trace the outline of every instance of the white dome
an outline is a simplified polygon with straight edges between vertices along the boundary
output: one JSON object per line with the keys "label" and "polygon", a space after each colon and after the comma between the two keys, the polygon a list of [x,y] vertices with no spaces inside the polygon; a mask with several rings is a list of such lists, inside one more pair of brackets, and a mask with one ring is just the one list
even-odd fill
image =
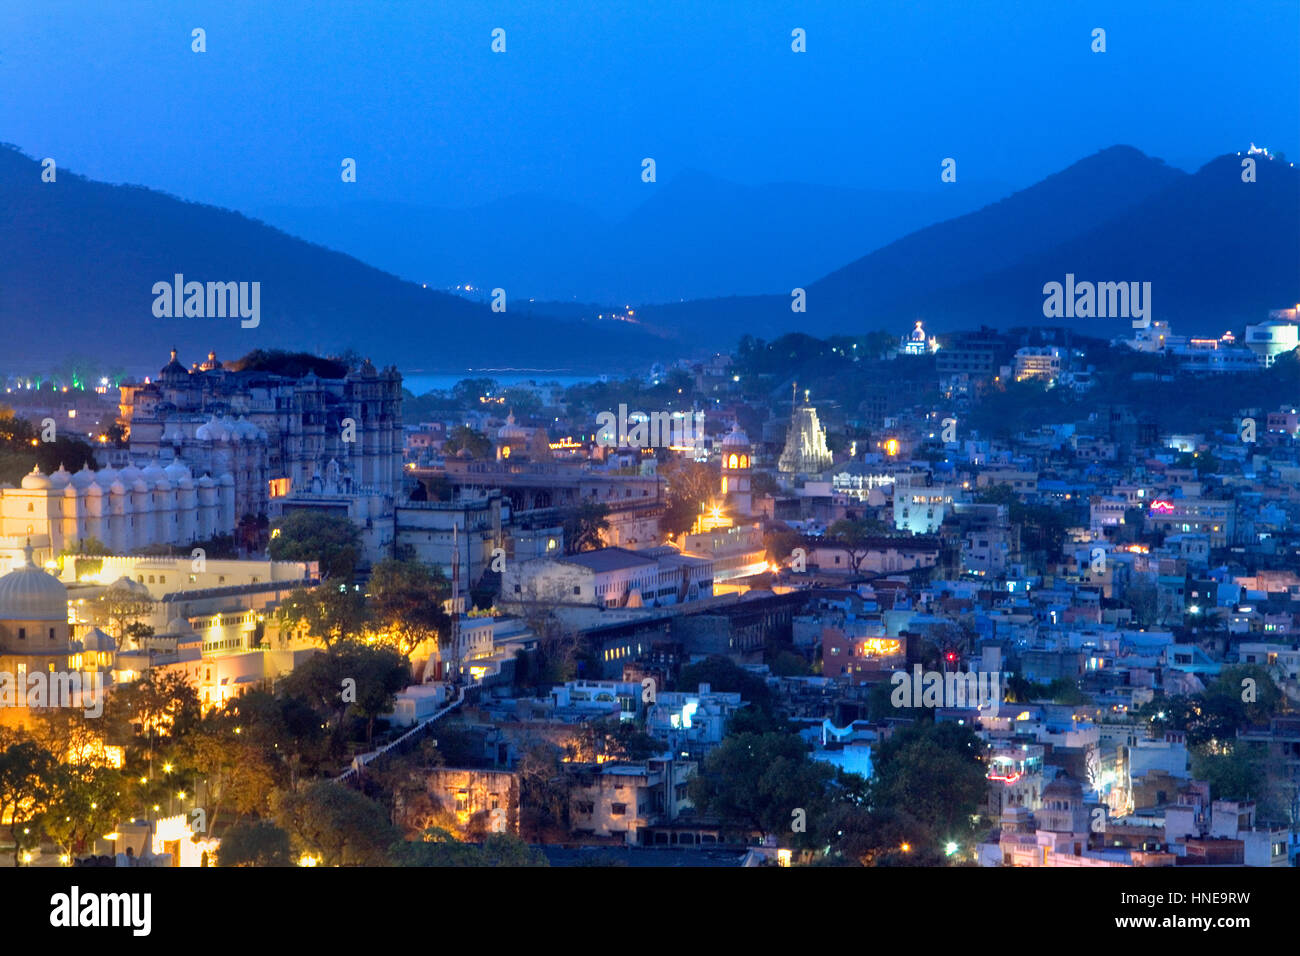
{"label": "white dome", "polygon": [[525,440],[529,437],[527,430],[521,426],[517,425],[512,410],[508,415],[506,422],[497,432],[497,438],[500,440]]}
{"label": "white dome", "polygon": [[83,468],[71,476],[71,484],[78,489],[86,488],[93,482],[95,475],[87,466],[83,465]]}
{"label": "white dome", "polygon": [[145,481],[152,484],[156,483],[165,479],[166,475],[161,466],[156,461],[149,464],[143,471],[142,476]]}
{"label": "white dome", "polygon": [[175,461],[165,468],[164,472],[168,480],[175,483],[190,477],[189,469],[178,461]]}
{"label": "white dome", "polygon": [[92,629],[83,637],[82,647],[85,652],[111,653],[117,650],[116,640],[97,627]]}
{"label": "white dome", "polygon": [[66,623],[68,616],[66,588],[57,578],[32,564],[30,546],[25,550],[26,564],[0,578],[0,620],[57,622]]}
{"label": "white dome", "polygon": [[739,424],[734,424],[731,432],[722,440],[722,447],[738,447],[742,446],[747,447],[750,445],[750,441],[746,433],[740,429]]}
{"label": "white dome", "polygon": [[234,431],[237,436],[244,439],[257,440],[259,429],[255,425],[248,421],[241,415],[238,421],[234,427]]}
{"label": "white dome", "polygon": [[118,477],[124,485],[128,486],[141,477],[141,471],[133,464],[129,464],[118,473]]}
{"label": "white dome", "polygon": [[23,489],[28,490],[38,490],[49,489],[51,486],[50,479],[39,471],[39,466],[35,466],[33,471],[24,476],[21,484]]}
{"label": "white dome", "polygon": [[72,478],[72,474],[68,472],[61,463],[59,468],[49,476],[49,480],[51,488],[65,488]]}

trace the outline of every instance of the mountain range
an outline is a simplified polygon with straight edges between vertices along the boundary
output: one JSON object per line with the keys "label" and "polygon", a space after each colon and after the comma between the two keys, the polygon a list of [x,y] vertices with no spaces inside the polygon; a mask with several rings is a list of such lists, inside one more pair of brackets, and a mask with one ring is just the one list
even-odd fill
{"label": "mountain range", "polygon": [[648,198],[628,214],[615,216],[543,195],[518,195],[469,209],[444,209],[405,203],[357,202],[307,208],[281,206],[255,210],[255,216],[292,234],[346,253],[393,274],[440,289],[503,287],[525,298],[625,306],[742,294],[760,294],[830,272],[852,258],[923,227],[975,210],[1012,190],[1001,185],[935,183],[931,190],[854,189],[797,183],[744,186],[698,171],[687,171],[668,182],[642,185]]}
{"label": "mountain range", "polygon": [[[1242,182],[1240,155],[1227,154],[1188,174],[1127,146],[1115,146],[1083,159],[1034,185],[965,213],[974,193],[930,194],[907,209],[907,194],[783,186],[739,187],[701,175],[685,177],[622,220],[604,225],[584,209],[533,197],[461,214],[446,213],[418,227],[418,206],[392,207],[388,235],[366,226],[354,247],[337,252],[233,211],[192,203],[144,187],[99,183],[60,169],[55,183],[42,182],[40,165],[13,147],[0,148],[0,364],[10,367],[57,362],[72,352],[134,367],[162,362],[170,346],[191,362],[213,349],[226,359],[260,348],[351,349],[409,372],[521,367],[619,375],[639,372],[654,359],[728,348],[743,334],[773,336],[794,330],[820,335],[907,328],[920,317],[932,332],[968,327],[1070,323],[1043,318],[1043,285],[1072,273],[1084,281],[1151,281],[1154,318],[1170,318],[1179,333],[1218,333],[1300,300],[1300,172],[1284,161],[1257,156],[1257,182]],[[189,281],[260,281],[262,322],[247,330],[234,318],[155,318],[151,288],[179,273]],[[429,287],[464,269],[467,282],[501,285],[482,264],[494,241],[514,265],[504,311]],[[800,234],[795,253],[770,209],[780,195],[789,195],[828,238]],[[767,291],[641,306],[686,288]],[[1122,319],[1075,319],[1076,330],[1104,337],[1122,332]],[[544,301],[544,290],[602,289],[602,299]],[[346,227],[307,217],[298,226],[313,239]],[[863,255],[836,269],[827,264],[851,245],[856,228]],[[358,221],[383,221],[384,210],[360,206],[347,213]],[[792,313],[790,288],[805,288],[807,312]],[[596,319],[626,305],[636,306],[635,320]],[[549,238],[536,224],[549,218],[556,228]],[[511,228],[526,206],[528,227]],[[511,287],[536,282],[532,296]]]}

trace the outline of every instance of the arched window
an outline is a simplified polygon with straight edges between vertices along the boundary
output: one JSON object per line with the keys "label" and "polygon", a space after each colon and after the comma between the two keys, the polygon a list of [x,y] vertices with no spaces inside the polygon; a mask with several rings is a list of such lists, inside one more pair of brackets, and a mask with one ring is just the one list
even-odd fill
{"label": "arched window", "polygon": [[742,455],[740,459],[740,467],[743,469],[748,467],[748,457],[743,455]]}
{"label": "arched window", "polygon": [[731,469],[736,469],[738,466],[738,458],[734,453],[729,457],[728,466]]}

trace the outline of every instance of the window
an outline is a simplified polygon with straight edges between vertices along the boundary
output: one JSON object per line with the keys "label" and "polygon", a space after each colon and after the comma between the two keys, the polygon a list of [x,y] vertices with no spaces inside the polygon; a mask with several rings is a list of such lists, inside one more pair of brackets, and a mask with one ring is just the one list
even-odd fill
{"label": "window", "polygon": [[21,627],[18,630],[18,640],[26,640],[26,629]]}
{"label": "window", "polygon": [[49,637],[50,641],[55,641],[56,637],[55,628],[51,627],[49,630]]}
{"label": "window", "polygon": [[578,586],[574,586],[573,590],[573,594],[575,595],[579,595],[580,593],[580,587]]}
{"label": "window", "polygon": [[611,803],[611,815],[616,816],[625,816],[627,807],[625,803]]}
{"label": "window", "polygon": [[155,583],[155,576],[153,575],[149,575],[148,578],[148,583]]}

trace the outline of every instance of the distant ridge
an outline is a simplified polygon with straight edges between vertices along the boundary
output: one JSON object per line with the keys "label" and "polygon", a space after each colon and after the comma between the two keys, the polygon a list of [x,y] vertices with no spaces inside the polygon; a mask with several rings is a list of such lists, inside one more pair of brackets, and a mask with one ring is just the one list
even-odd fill
{"label": "distant ridge", "polygon": [[[197,361],[211,349],[230,359],[261,347],[363,353],[379,364],[397,363],[452,370],[483,364],[561,364],[586,371],[607,371],[634,355],[646,362],[675,351],[664,341],[629,323],[585,323],[537,315],[507,293],[507,312],[494,314],[487,306],[405,282],[350,257],[293,237],[235,212],[183,200],[139,186],[104,184],[59,168],[55,183],[42,183],[40,165],[13,147],[0,147],[0,235],[6,253],[0,257],[0,325],[6,339],[0,362],[6,366],[59,361],[70,350],[130,365],[164,356],[175,345],[187,361]],[[262,322],[256,329],[241,329],[237,319],[155,318],[151,288],[178,273],[196,281],[260,281]]]}

